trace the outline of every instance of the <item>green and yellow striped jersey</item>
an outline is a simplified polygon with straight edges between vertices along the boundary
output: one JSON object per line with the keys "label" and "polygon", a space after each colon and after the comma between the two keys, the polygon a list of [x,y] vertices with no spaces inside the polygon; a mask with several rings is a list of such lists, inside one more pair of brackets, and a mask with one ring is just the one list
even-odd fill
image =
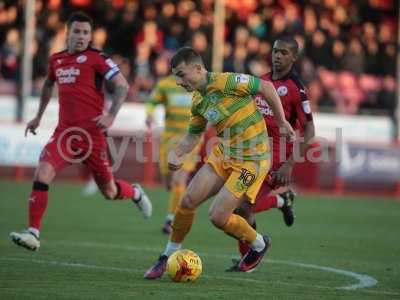
{"label": "green and yellow striped jersey", "polygon": [[219,146],[225,155],[235,159],[248,160],[261,160],[269,158],[269,146],[266,126],[262,115],[257,108],[253,97],[258,91],[260,83],[260,79],[249,75],[232,73],[215,73],[209,72],[207,75],[207,84],[203,92],[195,91],[192,100],[191,117],[189,127],[189,133],[198,134],[205,130],[207,122],[210,122],[216,129],[218,135],[221,139]]}
{"label": "green and yellow striped jersey", "polygon": [[192,94],[187,92],[181,87],[177,85],[174,76],[171,75],[160,79],[152,93],[149,104],[153,107],[159,104],[164,105],[165,109],[165,127],[163,137],[167,139],[170,137],[181,137],[186,133],[190,118],[190,111]]}

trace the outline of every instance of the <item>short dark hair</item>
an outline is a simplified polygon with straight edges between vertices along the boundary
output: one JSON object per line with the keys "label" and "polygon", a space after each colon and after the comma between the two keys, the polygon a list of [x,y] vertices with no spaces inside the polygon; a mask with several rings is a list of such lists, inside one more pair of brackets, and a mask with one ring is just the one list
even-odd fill
{"label": "short dark hair", "polygon": [[88,22],[90,25],[92,29],[94,25],[93,23],[93,19],[83,12],[82,11],[78,11],[73,13],[69,16],[69,17],[67,21],[67,28],[69,29],[71,26],[73,22]]}
{"label": "short dark hair", "polygon": [[275,41],[278,42],[282,42],[289,45],[290,48],[292,52],[296,55],[298,54],[299,48],[298,42],[291,36],[282,36]]}
{"label": "short dark hair", "polygon": [[189,47],[182,47],[175,53],[171,60],[171,66],[172,68],[176,68],[180,63],[185,62],[186,64],[194,62],[199,63],[202,65],[204,65],[201,57],[193,48]]}

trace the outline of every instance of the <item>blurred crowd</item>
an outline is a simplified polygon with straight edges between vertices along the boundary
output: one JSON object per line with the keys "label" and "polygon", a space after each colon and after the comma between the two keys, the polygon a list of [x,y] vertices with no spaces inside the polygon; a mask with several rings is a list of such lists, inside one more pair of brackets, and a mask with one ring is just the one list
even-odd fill
{"label": "blurred crowd", "polygon": [[[245,0],[227,0],[223,70],[261,75],[269,71],[271,49],[275,39],[285,34],[293,34],[301,46],[300,57],[296,67],[308,88],[314,110],[352,114],[365,113],[382,114],[394,116],[395,107],[397,38],[398,7],[397,0]],[[151,0],[51,0],[45,1],[35,0],[36,25],[35,40],[33,47],[33,71],[34,81],[33,94],[38,94],[47,70],[47,61],[49,54],[62,50],[65,46],[65,21],[71,11],[83,10],[94,18],[93,46],[111,55],[131,84],[129,101],[145,102],[157,79],[169,73],[169,60],[173,52],[181,46],[190,45],[200,52],[207,66],[211,68],[214,0],[177,0],[173,1]],[[0,1],[0,93],[13,93],[19,79],[23,34],[25,1]]]}

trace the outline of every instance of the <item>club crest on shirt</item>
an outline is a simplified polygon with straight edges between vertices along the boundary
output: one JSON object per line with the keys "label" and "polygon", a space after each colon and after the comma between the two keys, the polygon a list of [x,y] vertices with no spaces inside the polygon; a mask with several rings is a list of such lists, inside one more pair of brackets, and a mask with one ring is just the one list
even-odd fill
{"label": "club crest on shirt", "polygon": [[78,64],[79,63],[83,63],[87,60],[87,56],[85,55],[81,55],[79,56],[78,56],[76,60]]}
{"label": "club crest on shirt", "polygon": [[279,96],[283,96],[287,95],[288,91],[288,88],[285,86],[280,86],[277,88],[277,92]]}
{"label": "club crest on shirt", "polygon": [[213,123],[217,121],[220,115],[218,110],[213,108],[211,109],[209,109],[205,114],[206,119]]}

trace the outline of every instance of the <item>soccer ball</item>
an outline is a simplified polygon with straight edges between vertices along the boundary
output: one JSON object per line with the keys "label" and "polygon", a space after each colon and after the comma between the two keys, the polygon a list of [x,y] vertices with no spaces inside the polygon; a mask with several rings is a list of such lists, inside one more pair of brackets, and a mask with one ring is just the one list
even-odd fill
{"label": "soccer ball", "polygon": [[194,252],[190,250],[184,249],[183,250],[179,250],[174,253],[168,258],[166,270],[173,281],[178,282],[182,282],[195,281],[200,275],[202,271],[202,263],[200,257]]}

